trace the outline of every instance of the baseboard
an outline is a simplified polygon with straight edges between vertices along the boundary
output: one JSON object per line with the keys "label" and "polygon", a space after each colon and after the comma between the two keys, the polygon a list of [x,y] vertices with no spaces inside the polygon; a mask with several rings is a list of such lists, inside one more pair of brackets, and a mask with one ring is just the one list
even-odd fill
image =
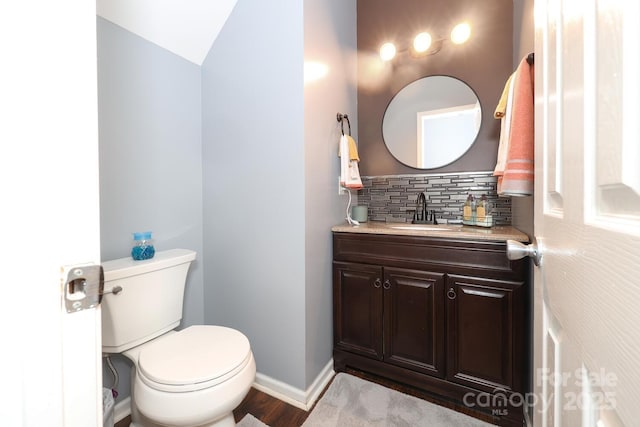
{"label": "baseboard", "polygon": [[130,397],[126,397],[120,401],[115,404],[114,409],[114,424],[120,421],[131,414],[130,403]]}
{"label": "baseboard", "polygon": [[[333,360],[331,359],[319,374],[309,388],[305,391],[298,389],[287,384],[260,373],[256,373],[256,378],[254,382],[253,387],[263,392],[301,409],[308,411],[312,408],[314,404],[326,386],[331,380],[335,374],[333,367]],[[130,415],[130,397],[125,397],[114,405],[114,423],[118,422]]]}
{"label": "baseboard", "polygon": [[332,358],[318,375],[314,381],[308,389],[306,394],[307,410],[311,409],[326,387],[335,375],[333,359]]}
{"label": "baseboard", "polygon": [[305,391],[299,389],[260,373],[256,373],[256,378],[254,382],[253,387],[280,400],[306,411],[310,410],[326,386],[331,380],[335,374],[333,370],[333,360],[330,360],[307,390]]}

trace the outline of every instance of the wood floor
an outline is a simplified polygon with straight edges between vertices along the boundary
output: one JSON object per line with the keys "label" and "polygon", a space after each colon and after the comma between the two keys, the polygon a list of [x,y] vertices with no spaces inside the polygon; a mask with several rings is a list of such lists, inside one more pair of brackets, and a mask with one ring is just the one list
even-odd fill
{"label": "wood floor", "polygon": [[[256,389],[252,388],[238,408],[234,412],[234,417],[237,423],[248,413],[252,415],[270,427],[298,427],[302,425],[310,413],[284,402]],[[348,370],[347,373],[351,374],[401,392],[466,414],[490,423],[495,421],[492,417],[472,411],[465,407],[456,405],[450,402],[444,401],[419,390],[406,386],[369,374],[354,370]],[[114,425],[117,427],[128,427],[131,417],[127,417]]]}

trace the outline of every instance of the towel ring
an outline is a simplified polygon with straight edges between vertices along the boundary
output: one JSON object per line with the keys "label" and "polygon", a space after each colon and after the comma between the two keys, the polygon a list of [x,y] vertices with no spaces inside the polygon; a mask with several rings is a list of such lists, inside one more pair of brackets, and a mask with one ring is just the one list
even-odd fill
{"label": "towel ring", "polygon": [[337,113],[337,121],[340,122],[342,135],[344,135],[344,120],[346,119],[348,126],[348,135],[351,136],[351,131],[350,122],[347,114],[345,114]]}

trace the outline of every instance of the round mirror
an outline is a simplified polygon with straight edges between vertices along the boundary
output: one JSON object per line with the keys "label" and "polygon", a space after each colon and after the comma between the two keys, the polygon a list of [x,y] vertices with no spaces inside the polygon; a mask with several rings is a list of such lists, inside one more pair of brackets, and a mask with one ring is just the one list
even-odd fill
{"label": "round mirror", "polygon": [[392,155],[401,162],[414,168],[429,169],[445,166],[459,158],[471,147],[479,132],[482,117],[480,103],[474,91],[464,82],[453,77],[437,75],[425,77],[415,81],[406,86],[396,94],[389,104],[384,115],[382,129],[384,142]]}

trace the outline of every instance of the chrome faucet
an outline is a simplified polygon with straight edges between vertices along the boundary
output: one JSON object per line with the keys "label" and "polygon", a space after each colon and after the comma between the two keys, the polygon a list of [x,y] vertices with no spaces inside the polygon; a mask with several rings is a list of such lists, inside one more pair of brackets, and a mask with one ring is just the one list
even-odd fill
{"label": "chrome faucet", "polygon": [[422,192],[417,196],[416,207],[412,223],[417,224],[421,224],[430,223],[437,224],[436,218],[434,210],[427,210],[427,203],[425,194]]}

